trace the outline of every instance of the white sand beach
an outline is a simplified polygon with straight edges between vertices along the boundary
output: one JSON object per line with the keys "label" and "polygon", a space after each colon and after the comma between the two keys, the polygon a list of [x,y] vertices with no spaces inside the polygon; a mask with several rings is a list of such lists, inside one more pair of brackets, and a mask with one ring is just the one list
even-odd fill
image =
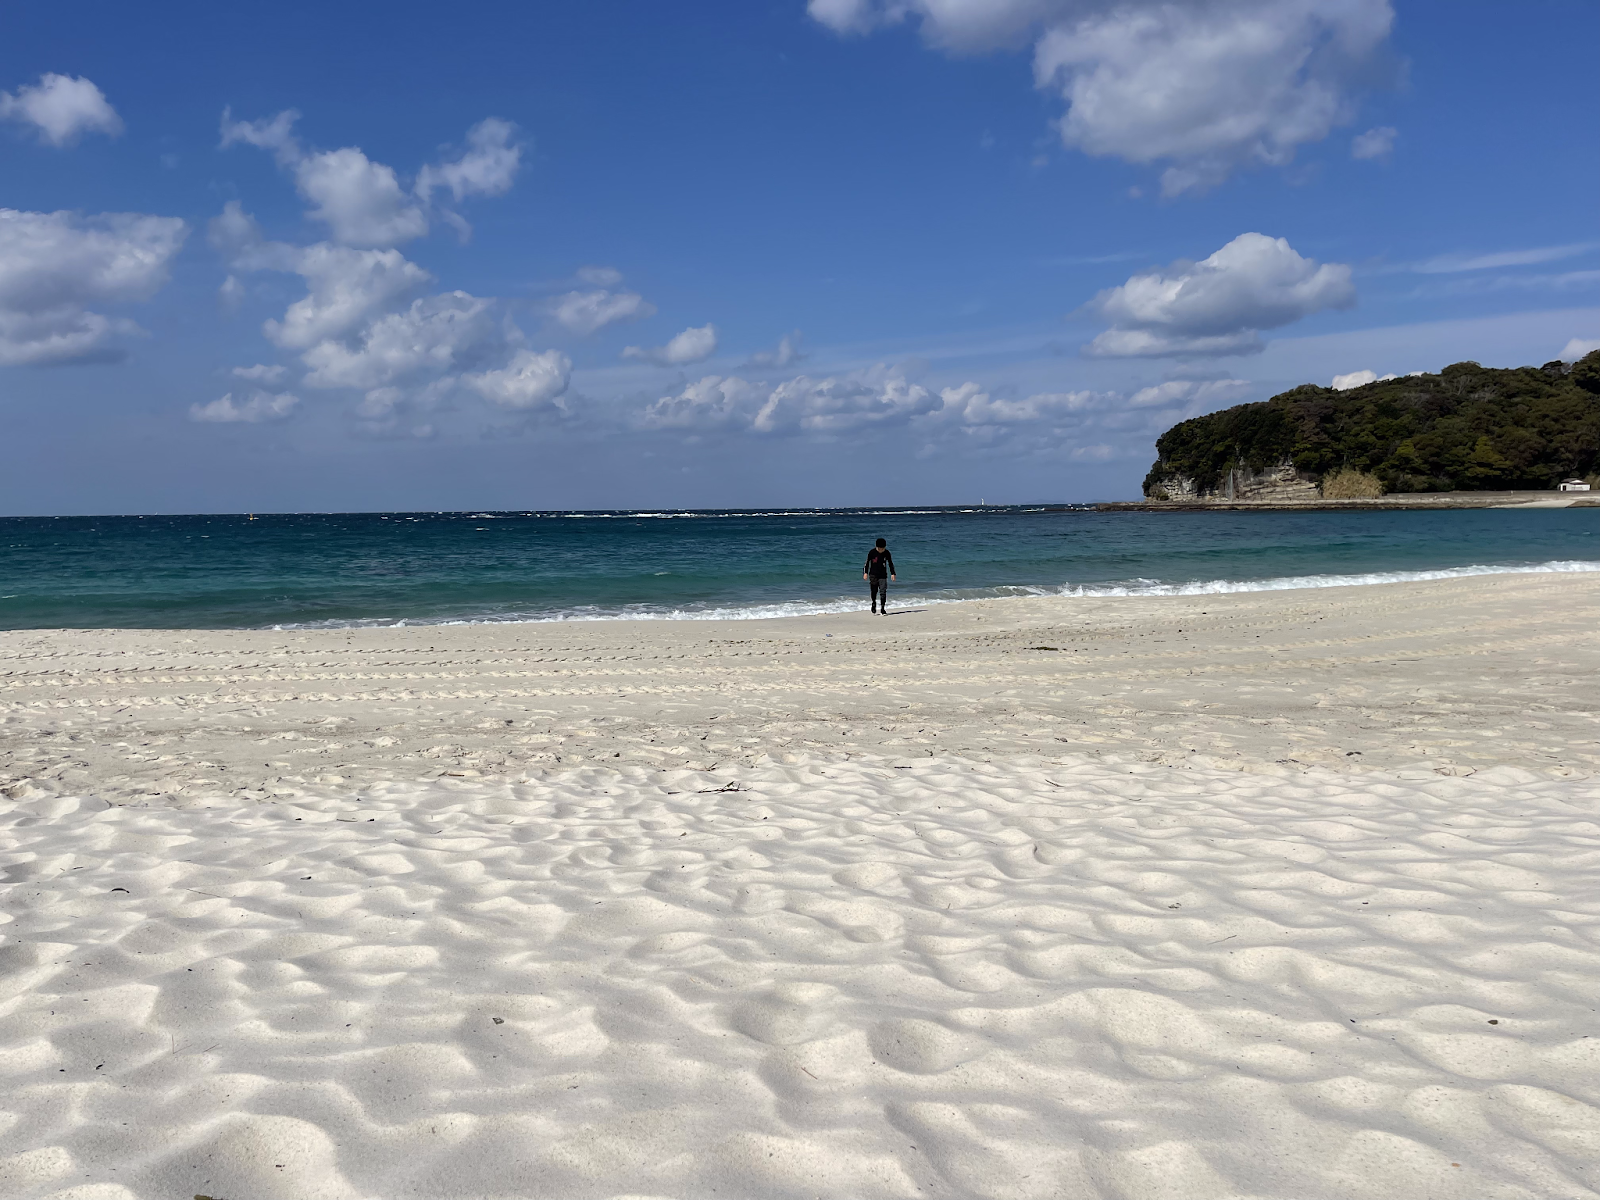
{"label": "white sand beach", "polygon": [[756,622],[620,622],[277,632],[13,632],[0,640],[0,1195],[63,1200],[561,1197],[971,1197],[1544,1200],[1600,1195],[1600,576],[1506,575],[1421,583],[1185,597],[981,601],[877,618],[865,613]]}

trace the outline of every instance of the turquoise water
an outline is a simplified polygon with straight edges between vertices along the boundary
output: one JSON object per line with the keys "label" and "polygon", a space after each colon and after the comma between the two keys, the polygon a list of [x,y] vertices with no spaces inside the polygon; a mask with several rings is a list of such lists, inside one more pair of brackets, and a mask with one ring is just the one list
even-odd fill
{"label": "turquoise water", "polygon": [[1449,573],[1530,569],[1600,570],[1600,509],[1286,513],[1105,513],[1067,509],[643,513],[445,513],[0,519],[0,628],[83,627],[207,628],[422,623],[450,621],[769,616],[866,608],[860,565],[874,537],[887,537],[898,568],[896,607],[1007,594],[1124,594],[1219,591],[1385,581]]}

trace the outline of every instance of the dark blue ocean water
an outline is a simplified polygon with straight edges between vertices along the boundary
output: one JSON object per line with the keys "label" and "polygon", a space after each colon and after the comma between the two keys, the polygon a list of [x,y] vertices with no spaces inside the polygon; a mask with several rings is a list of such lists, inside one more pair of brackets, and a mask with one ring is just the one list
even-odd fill
{"label": "dark blue ocean water", "polygon": [[1450,573],[1528,569],[1600,570],[1600,508],[1514,511],[1105,514],[1073,509],[642,513],[445,513],[0,519],[0,628],[81,627],[204,628],[602,618],[753,617],[866,608],[860,565],[874,537],[887,537],[898,569],[896,606],[1005,594],[1133,594],[1221,591],[1383,581]]}

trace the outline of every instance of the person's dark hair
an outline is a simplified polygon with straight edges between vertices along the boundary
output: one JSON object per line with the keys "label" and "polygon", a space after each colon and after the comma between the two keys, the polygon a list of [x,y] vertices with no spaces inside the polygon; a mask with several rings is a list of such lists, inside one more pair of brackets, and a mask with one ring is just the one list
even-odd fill
{"label": "person's dark hair", "polygon": [[881,549],[886,547],[886,540],[881,537],[876,540],[876,546]]}

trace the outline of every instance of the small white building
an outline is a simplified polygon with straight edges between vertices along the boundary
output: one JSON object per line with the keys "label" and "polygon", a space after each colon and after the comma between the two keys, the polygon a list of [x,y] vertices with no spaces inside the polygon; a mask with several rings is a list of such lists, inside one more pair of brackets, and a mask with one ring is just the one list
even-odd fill
{"label": "small white building", "polygon": [[1591,485],[1583,480],[1577,479],[1568,479],[1559,484],[1557,490],[1568,492],[1582,492],[1591,490]]}

